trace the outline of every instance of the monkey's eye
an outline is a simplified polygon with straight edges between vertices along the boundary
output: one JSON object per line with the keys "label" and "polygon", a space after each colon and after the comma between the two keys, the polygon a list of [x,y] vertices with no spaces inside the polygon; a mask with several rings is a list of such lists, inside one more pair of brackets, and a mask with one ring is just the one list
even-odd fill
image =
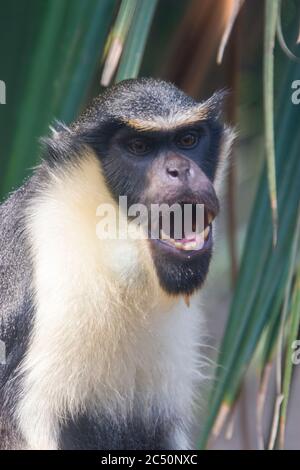
{"label": "monkey's eye", "polygon": [[199,140],[199,136],[197,132],[191,131],[184,133],[178,135],[175,140],[177,147],[184,149],[189,149],[193,148],[197,145]]}
{"label": "monkey's eye", "polygon": [[130,152],[135,155],[144,155],[148,153],[151,149],[149,142],[144,139],[140,138],[133,138],[127,143],[127,147]]}

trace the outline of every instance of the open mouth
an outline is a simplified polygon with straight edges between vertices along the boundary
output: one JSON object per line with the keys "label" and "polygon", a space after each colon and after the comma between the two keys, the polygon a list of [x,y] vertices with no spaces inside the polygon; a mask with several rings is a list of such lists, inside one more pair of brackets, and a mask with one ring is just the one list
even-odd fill
{"label": "open mouth", "polygon": [[[170,213],[170,223],[168,232],[164,230],[162,217],[160,215],[159,238],[153,241],[157,243],[162,247],[174,253],[190,256],[201,253],[206,250],[210,249],[212,245],[212,222],[215,217],[216,216],[205,207],[202,211],[202,217],[200,217],[196,203],[184,202],[180,203],[181,208],[181,212],[180,237],[176,231],[175,217],[173,212]],[[189,217],[189,223],[186,224],[187,216]],[[187,214],[187,210],[190,212]]]}

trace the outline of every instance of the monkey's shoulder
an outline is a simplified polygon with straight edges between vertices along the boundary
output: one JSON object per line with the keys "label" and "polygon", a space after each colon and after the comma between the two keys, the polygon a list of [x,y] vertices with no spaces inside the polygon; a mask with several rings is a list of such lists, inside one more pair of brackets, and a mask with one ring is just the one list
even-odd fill
{"label": "monkey's shoulder", "polygon": [[4,203],[0,205],[0,297],[0,332],[2,335],[6,334],[9,325],[10,329],[14,327],[11,322],[12,318],[18,316],[22,310],[26,309],[25,304],[28,303],[29,286],[32,270],[25,227],[24,210],[32,192],[31,183],[28,179],[26,183],[13,193],[10,196]]}

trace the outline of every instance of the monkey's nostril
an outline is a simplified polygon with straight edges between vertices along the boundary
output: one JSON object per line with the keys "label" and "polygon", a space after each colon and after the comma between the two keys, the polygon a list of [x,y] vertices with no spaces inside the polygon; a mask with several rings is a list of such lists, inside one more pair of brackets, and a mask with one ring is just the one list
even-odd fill
{"label": "monkey's nostril", "polygon": [[174,178],[178,178],[179,177],[179,173],[177,169],[167,168],[167,171],[168,175],[169,175]]}

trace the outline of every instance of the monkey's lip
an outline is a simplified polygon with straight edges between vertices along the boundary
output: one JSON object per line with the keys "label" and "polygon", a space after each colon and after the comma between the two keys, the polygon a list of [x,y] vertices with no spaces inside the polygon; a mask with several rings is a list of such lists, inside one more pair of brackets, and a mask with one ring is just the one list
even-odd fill
{"label": "monkey's lip", "polygon": [[183,239],[173,239],[168,237],[151,240],[154,243],[160,247],[160,248],[172,253],[189,258],[193,256],[201,254],[206,251],[210,250],[212,247],[212,224],[208,224],[201,234],[196,233],[192,235],[188,236]]}
{"label": "monkey's lip", "polygon": [[[183,231],[182,238],[175,238],[176,229],[175,228],[175,218],[170,218],[169,232],[167,235],[164,231],[164,226],[161,214],[160,216],[159,223],[159,237],[151,238],[155,245],[159,247],[158,250],[171,254],[179,255],[183,257],[191,258],[192,256],[201,254],[205,251],[209,251],[212,246],[212,223],[217,213],[214,213],[205,206],[204,209],[204,216],[203,225],[201,226],[197,220],[197,207],[198,201],[194,199],[188,199],[184,198],[181,202],[176,202],[181,205],[182,211],[181,227]],[[189,220],[191,224],[187,233],[185,231],[185,213],[186,207],[189,207],[192,206],[192,210],[191,214],[186,214],[193,217]]]}

